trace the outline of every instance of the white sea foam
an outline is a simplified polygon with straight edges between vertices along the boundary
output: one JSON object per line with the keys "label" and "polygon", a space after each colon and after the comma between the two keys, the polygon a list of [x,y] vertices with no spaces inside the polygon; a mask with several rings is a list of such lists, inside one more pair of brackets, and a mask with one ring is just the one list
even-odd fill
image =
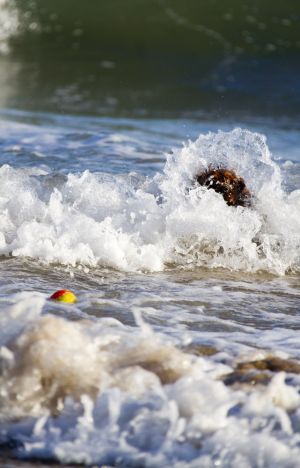
{"label": "white sea foam", "polygon": [[[135,329],[100,319],[96,322],[69,322],[62,318],[42,313],[44,298],[24,295],[15,297],[16,303],[3,311],[1,332],[2,344],[0,352],[0,442],[19,441],[17,453],[23,456],[56,459],[62,462],[108,464],[123,466],[163,467],[167,466],[210,467],[270,466],[297,467],[300,454],[299,443],[300,399],[298,389],[300,382],[296,376],[288,385],[284,373],[279,373],[265,386],[230,388],[223,383],[222,377],[232,370],[231,366],[219,363],[218,359],[195,356],[183,352],[165,335],[155,333],[140,320],[140,326]],[[5,335],[5,331],[10,330],[13,323],[15,332]],[[23,327],[16,326],[18,318]]]}
{"label": "white sea foam", "polygon": [[12,37],[16,35],[19,27],[19,16],[18,11],[15,5],[14,0],[0,0],[0,54],[7,54],[9,51],[9,41]]}
{"label": "white sea foam", "polygon": [[[164,172],[157,175],[152,179],[131,174],[126,177],[86,171],[80,174],[70,174],[65,178],[57,174],[48,174],[40,169],[16,169],[6,165],[0,168],[0,251],[2,255],[24,256],[71,265],[106,266],[126,271],[159,271],[169,264],[191,267],[195,266],[218,267],[249,271],[263,270],[279,274],[299,270],[300,224],[300,190],[287,194],[281,189],[281,176],[279,168],[272,159],[264,136],[240,129],[227,133],[221,132],[204,135],[168,156]],[[236,170],[245,180],[254,197],[254,208],[228,207],[221,195],[194,184],[195,174],[210,164],[220,164]]]}

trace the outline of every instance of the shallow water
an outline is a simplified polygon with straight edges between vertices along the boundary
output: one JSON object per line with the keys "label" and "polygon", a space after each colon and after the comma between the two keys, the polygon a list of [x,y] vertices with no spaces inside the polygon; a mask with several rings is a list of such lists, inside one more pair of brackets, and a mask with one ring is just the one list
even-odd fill
{"label": "shallow water", "polygon": [[[89,9],[79,0],[74,1],[72,11],[66,1],[0,0],[0,465],[14,468],[52,463],[129,467],[299,467],[300,443],[300,351],[299,340],[300,216],[299,50],[297,5],[291,0],[268,7],[266,2],[171,2],[116,2],[113,6],[90,0]],[[252,195],[252,208],[228,207],[220,194],[194,184],[195,175],[210,164],[228,166],[243,176]],[[72,305],[47,300],[56,289],[68,288],[75,292],[79,301]]]}
{"label": "shallow water", "polygon": [[[242,466],[297,466],[299,454],[299,376],[293,373],[267,371],[267,384],[226,384],[222,381],[241,362],[263,359],[270,355],[283,359],[300,357],[298,338],[299,292],[299,134],[293,123],[248,121],[247,130],[235,128],[235,122],[203,122],[195,120],[144,120],[63,116],[3,110],[1,117],[1,233],[0,291],[1,309],[1,443],[4,451],[24,459],[57,460],[63,463],[106,464],[121,466]],[[193,185],[193,173],[216,159],[239,170],[255,196],[252,209],[228,207],[221,196]],[[68,288],[76,292],[79,301],[74,305],[57,304],[45,300],[54,290]]]}

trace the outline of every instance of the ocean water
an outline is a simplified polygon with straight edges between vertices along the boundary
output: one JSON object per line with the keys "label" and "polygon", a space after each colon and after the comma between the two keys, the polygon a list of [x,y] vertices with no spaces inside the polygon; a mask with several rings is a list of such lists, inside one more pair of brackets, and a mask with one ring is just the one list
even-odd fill
{"label": "ocean water", "polygon": [[[162,1],[152,5],[146,18],[158,25],[158,35],[163,35],[164,28],[178,26],[178,57],[172,56],[171,44],[165,43],[161,51],[149,32],[143,36],[144,21],[120,13],[111,23],[113,32],[128,22],[122,50],[118,37],[110,48],[109,29],[95,30],[94,15],[78,1],[67,19],[64,2],[54,3],[0,1],[0,162],[0,465],[22,467],[38,462],[43,464],[132,467],[299,467],[300,443],[300,348],[299,344],[300,254],[300,175],[299,90],[296,35],[297,11],[293,2],[288,2],[268,20],[266,10],[244,3],[244,11],[230,3],[215,22],[207,2],[203,23],[192,24],[193,7],[179,13]],[[227,206],[221,195],[194,184],[196,173],[212,164],[232,168],[244,178],[254,200],[251,208]],[[56,303],[47,299],[56,290],[66,288],[73,290],[79,300],[74,304]],[[226,24],[233,20],[245,38],[243,55],[236,50],[239,39]],[[195,32],[204,36],[200,55],[188,48]],[[107,5],[103,11],[102,23],[114,13]],[[278,77],[267,87],[260,79]],[[144,49],[136,46],[139,39],[144,38]],[[128,2],[135,12],[138,5]],[[59,51],[62,44],[71,49]]]}

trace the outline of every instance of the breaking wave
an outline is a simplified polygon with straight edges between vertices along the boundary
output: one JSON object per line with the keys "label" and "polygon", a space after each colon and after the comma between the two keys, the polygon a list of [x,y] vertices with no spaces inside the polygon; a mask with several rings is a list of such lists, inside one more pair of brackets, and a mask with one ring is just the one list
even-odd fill
{"label": "breaking wave", "polygon": [[[272,159],[264,135],[237,128],[231,132],[207,133],[168,156],[164,171],[151,178],[132,173],[125,175],[113,175],[105,173],[71,173],[66,176],[40,169],[19,169],[5,165],[0,168],[0,251],[2,255],[23,256],[75,266],[81,264],[91,267],[103,266],[125,271],[159,271],[168,266],[227,268],[235,270],[256,271],[262,270],[278,274],[299,271],[300,221],[300,190],[287,193],[282,190],[280,169]],[[210,164],[220,164],[235,170],[245,179],[254,199],[253,208],[233,207],[227,206],[221,195],[194,184],[195,174]]]}

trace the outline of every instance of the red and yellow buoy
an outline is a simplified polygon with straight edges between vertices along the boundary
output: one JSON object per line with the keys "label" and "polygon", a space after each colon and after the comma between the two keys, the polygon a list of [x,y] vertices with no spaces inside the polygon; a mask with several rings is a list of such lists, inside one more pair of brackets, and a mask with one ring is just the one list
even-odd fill
{"label": "red and yellow buoy", "polygon": [[77,300],[77,298],[75,294],[71,291],[67,289],[61,289],[63,290],[59,290],[52,294],[49,299],[52,300],[60,302],[71,303],[75,303]]}

